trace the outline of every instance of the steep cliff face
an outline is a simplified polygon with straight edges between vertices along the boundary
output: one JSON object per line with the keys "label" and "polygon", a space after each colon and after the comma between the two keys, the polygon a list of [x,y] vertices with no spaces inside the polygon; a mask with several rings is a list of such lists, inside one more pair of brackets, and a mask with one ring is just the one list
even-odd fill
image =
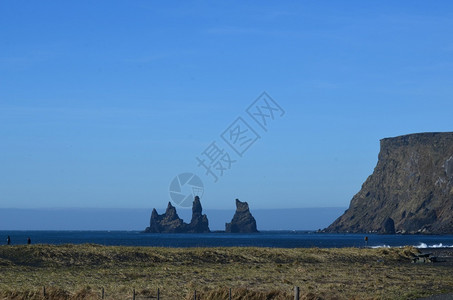
{"label": "steep cliff face", "polygon": [[233,233],[253,233],[258,232],[255,219],[249,211],[249,207],[247,202],[242,202],[236,199],[236,211],[231,222],[226,224],[226,232]]}
{"label": "steep cliff face", "polygon": [[393,138],[388,138],[381,140],[381,146],[377,165],[372,175],[366,180],[361,189],[353,198],[347,211],[324,231],[331,232],[426,233],[437,233],[442,234],[453,233],[453,132],[447,133],[423,133],[406,135]]}
{"label": "steep cliff face", "polygon": [[201,233],[210,232],[208,222],[207,216],[204,214],[202,214],[202,208],[200,200],[198,196],[196,196],[193,202],[192,213],[192,218],[189,224],[183,222],[183,220],[177,215],[176,208],[169,202],[165,213],[160,216],[157,212],[154,208],[151,215],[150,226],[145,229],[145,232],[150,233]]}

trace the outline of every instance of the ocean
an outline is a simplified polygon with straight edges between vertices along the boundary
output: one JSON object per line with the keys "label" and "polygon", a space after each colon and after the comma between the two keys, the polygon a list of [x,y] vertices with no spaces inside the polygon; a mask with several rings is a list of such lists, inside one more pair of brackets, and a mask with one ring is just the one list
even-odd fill
{"label": "ocean", "polygon": [[[178,247],[233,247],[240,246],[263,247],[298,248],[318,247],[323,248],[360,247],[366,246],[373,247],[399,247],[408,245],[423,248],[453,248],[453,235],[388,235],[366,234],[328,234],[309,231],[264,231],[254,234],[232,234],[217,232],[205,234],[146,234],[139,231],[0,231],[0,244],[6,244],[7,235],[11,237],[11,245],[27,244],[27,237],[31,238],[32,244],[81,244],[88,243],[104,245],[127,246]],[[368,243],[364,243],[367,235]]]}

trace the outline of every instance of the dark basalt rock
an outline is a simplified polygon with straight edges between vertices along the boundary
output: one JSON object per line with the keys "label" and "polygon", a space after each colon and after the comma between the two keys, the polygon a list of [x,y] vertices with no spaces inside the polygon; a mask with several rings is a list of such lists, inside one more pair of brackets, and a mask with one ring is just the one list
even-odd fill
{"label": "dark basalt rock", "polygon": [[387,218],[384,222],[382,226],[382,233],[385,234],[395,234],[395,227],[394,222],[392,218]]}
{"label": "dark basalt rock", "polygon": [[258,232],[255,219],[249,211],[249,207],[247,202],[242,202],[236,199],[236,211],[231,222],[230,223],[226,223],[226,227],[225,232],[230,233],[254,233]]}
{"label": "dark basalt rock", "polygon": [[185,232],[192,233],[205,233],[210,232],[208,224],[208,221],[207,216],[202,214],[202,208],[200,200],[198,196],[196,196],[193,203],[192,212],[192,218],[190,223],[186,224],[186,228]]}
{"label": "dark basalt rock", "polygon": [[145,229],[145,232],[154,233],[166,232],[167,233],[179,233],[183,232],[184,228],[184,223],[182,219],[177,215],[176,208],[169,202],[165,213],[161,215],[157,213],[156,209],[153,209],[151,216],[150,222],[150,226]]}
{"label": "dark basalt rock", "polygon": [[151,215],[150,226],[145,229],[145,232],[150,233],[203,233],[210,232],[208,224],[207,216],[202,214],[202,208],[200,200],[198,196],[196,196],[193,203],[192,212],[192,218],[189,224],[183,222],[183,220],[177,215],[176,208],[169,202],[165,213],[160,216],[157,212],[154,208]]}
{"label": "dark basalt rock", "polygon": [[393,232],[402,233],[453,234],[453,132],[446,133],[423,133],[400,136],[381,140],[381,147],[377,164],[372,175],[366,180],[361,189],[352,199],[348,210],[324,231],[329,232],[345,232],[362,233],[366,232],[389,233]]}

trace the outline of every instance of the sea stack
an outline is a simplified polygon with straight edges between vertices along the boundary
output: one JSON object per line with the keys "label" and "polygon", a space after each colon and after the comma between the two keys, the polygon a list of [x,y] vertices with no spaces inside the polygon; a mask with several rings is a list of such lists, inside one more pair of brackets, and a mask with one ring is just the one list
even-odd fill
{"label": "sea stack", "polygon": [[164,214],[159,215],[154,207],[151,216],[150,222],[150,226],[145,229],[145,232],[154,233],[179,233],[183,232],[184,228],[184,223],[182,219],[177,215],[176,208],[169,202],[166,210]]}
{"label": "sea stack", "polygon": [[206,214],[202,214],[202,208],[201,204],[200,199],[198,196],[196,196],[193,203],[192,210],[192,218],[190,223],[186,225],[186,232],[191,233],[205,233],[210,232],[208,219]]}
{"label": "sea stack", "polygon": [[352,199],[348,210],[324,231],[329,232],[338,232],[365,233],[369,232],[384,233],[400,233],[453,234],[453,132],[445,133],[421,133],[381,139],[380,151],[377,164],[372,175],[366,180],[361,189]]}
{"label": "sea stack", "polygon": [[226,223],[226,227],[225,232],[230,233],[254,233],[258,232],[255,219],[250,212],[249,209],[248,203],[239,201],[239,199],[236,199],[236,211],[230,223]]}
{"label": "sea stack", "polygon": [[150,226],[145,229],[145,233],[203,233],[210,232],[209,227],[209,223],[206,215],[202,213],[202,208],[200,198],[196,196],[193,202],[192,213],[192,218],[189,224],[183,222],[183,221],[178,215],[174,206],[169,202],[165,213],[160,216],[157,212],[154,208],[151,215]]}

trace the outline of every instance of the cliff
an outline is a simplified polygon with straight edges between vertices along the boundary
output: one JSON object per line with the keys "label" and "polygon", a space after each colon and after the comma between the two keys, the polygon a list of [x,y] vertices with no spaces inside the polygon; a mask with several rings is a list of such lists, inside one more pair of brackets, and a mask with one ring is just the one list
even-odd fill
{"label": "cliff", "polygon": [[226,227],[225,232],[232,233],[254,233],[258,232],[255,219],[249,211],[249,207],[247,202],[242,202],[236,199],[236,211],[231,222],[230,223],[226,223]]}
{"label": "cliff", "polygon": [[157,212],[154,208],[151,215],[150,226],[145,229],[145,232],[150,233],[203,233],[210,232],[208,224],[208,220],[206,215],[202,213],[202,208],[200,200],[198,196],[196,196],[193,202],[192,213],[192,218],[189,224],[183,222],[183,220],[177,215],[176,208],[169,202],[165,213],[160,216]]}
{"label": "cliff", "polygon": [[377,164],[372,175],[366,180],[361,189],[351,200],[349,209],[324,231],[329,232],[345,232],[410,233],[453,234],[453,132],[446,133],[422,133],[382,139],[380,143],[380,151]]}

